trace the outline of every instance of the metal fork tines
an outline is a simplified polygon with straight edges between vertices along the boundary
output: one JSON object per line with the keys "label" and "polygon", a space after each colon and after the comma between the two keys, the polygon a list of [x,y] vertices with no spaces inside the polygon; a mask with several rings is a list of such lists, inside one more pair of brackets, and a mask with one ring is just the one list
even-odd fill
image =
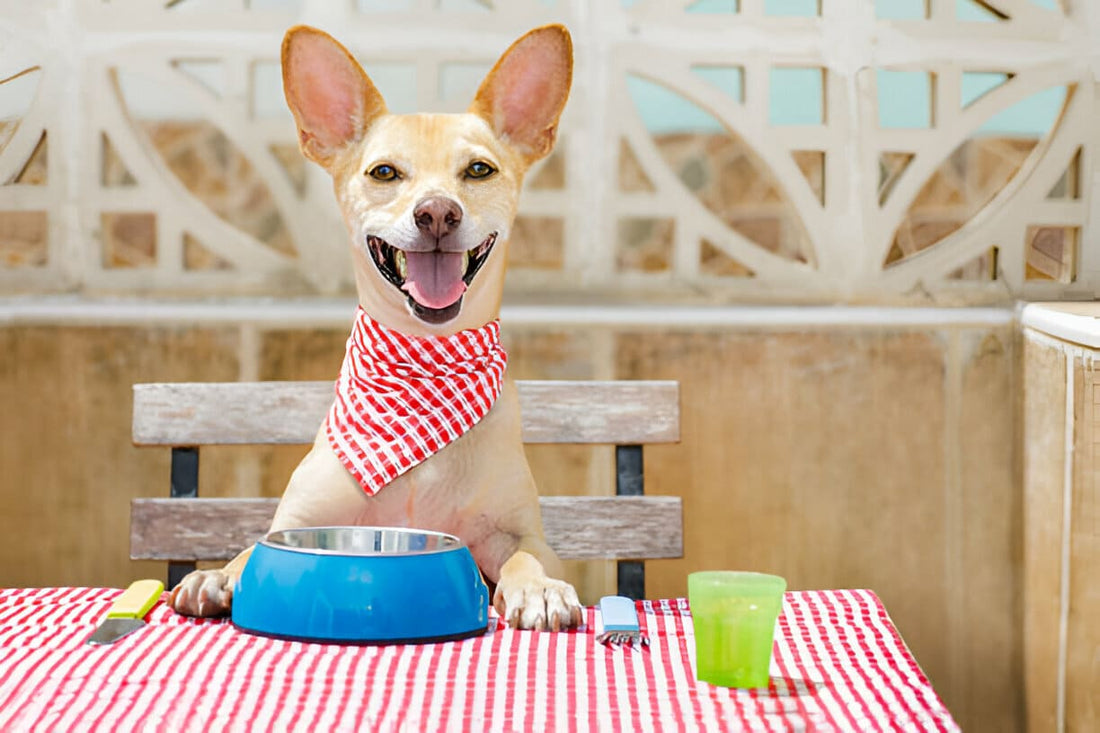
{"label": "metal fork tines", "polygon": [[597,641],[602,644],[611,646],[620,645],[630,645],[639,644],[642,646],[648,646],[650,642],[647,636],[639,631],[629,632],[614,631],[612,632],[604,632],[596,637]]}
{"label": "metal fork tines", "polygon": [[604,631],[595,638],[603,645],[612,645],[649,646],[649,638],[641,632],[635,607],[634,600],[620,596],[606,596],[600,599],[600,608]]}

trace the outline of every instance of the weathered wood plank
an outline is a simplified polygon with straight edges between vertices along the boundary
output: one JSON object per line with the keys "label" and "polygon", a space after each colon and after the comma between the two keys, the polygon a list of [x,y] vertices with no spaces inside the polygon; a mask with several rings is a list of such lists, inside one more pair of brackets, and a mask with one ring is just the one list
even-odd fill
{"label": "weathered wood plank", "polygon": [[523,440],[528,443],[576,443],[633,444],[673,443],[680,441],[679,385],[677,381],[548,381],[530,380],[517,382],[523,425]]}
{"label": "weathered wood plank", "polygon": [[[1022,607],[1022,665],[1027,731],[1058,730],[1058,710],[1063,701],[1064,660],[1059,655],[1063,595],[1061,591],[1063,561],[1066,463],[1072,460],[1072,445],[1067,445],[1067,400],[1067,365],[1068,357],[1062,347],[1049,345],[1024,336],[1023,428],[1026,439],[1021,442],[1023,470],[1022,593],[1025,601]],[[1070,636],[1067,623],[1066,640]]]}
{"label": "weathered wood plank", "polygon": [[[269,382],[243,383],[167,383],[134,385],[132,438],[135,445],[310,444],[333,399],[332,382]],[[676,381],[561,381],[517,381],[523,419],[523,440],[529,443],[579,443],[642,444],[678,442],[679,438],[679,387]]]}
{"label": "weathered wood plank", "polygon": [[[682,502],[679,497],[541,497],[540,504],[546,539],[562,559],[637,559],[680,558],[683,550]],[[138,498],[131,502],[131,559],[208,561],[229,559],[267,533],[278,499],[188,499]]]}

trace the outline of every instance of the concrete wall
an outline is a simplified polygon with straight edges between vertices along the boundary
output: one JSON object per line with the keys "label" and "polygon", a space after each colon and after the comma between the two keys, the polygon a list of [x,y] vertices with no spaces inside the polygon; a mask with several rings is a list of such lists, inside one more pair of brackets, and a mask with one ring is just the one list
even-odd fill
{"label": "concrete wall", "polygon": [[[683,496],[686,540],[683,560],[648,562],[648,596],[684,596],[687,572],[705,568],[744,568],[783,574],[794,588],[867,587],[878,593],[937,690],[966,730],[1015,730],[1021,726],[1021,496],[1017,444],[1018,346],[1010,310],[773,309],[555,310],[514,308],[503,314],[513,378],[669,378],[682,382],[683,442],[646,450],[647,493]],[[352,304],[325,306],[256,303],[241,312],[210,306],[152,306],[139,318],[131,309],[73,305],[25,310],[0,331],[0,465],[0,585],[124,585],[136,577],[163,574],[163,566],[128,560],[128,502],[132,497],[168,495],[169,451],[130,445],[131,384],[148,381],[334,378],[339,366]],[[204,449],[201,459],[201,492],[209,496],[277,496],[305,447]],[[610,448],[537,447],[529,452],[543,494],[614,492]],[[614,586],[606,563],[577,563],[569,571],[589,604]]]}

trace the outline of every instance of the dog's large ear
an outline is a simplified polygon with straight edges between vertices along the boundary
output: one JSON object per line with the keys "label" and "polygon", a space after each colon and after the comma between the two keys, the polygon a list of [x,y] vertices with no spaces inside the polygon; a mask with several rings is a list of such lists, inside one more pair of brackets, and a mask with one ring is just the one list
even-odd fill
{"label": "dog's large ear", "polygon": [[547,155],[553,147],[559,118],[567,100],[571,83],[573,58],[571,37],[566,27],[554,24],[534,29],[515,41],[501,57],[482,83],[469,111],[482,117],[496,133],[514,144],[530,163]]}
{"label": "dog's large ear", "polygon": [[282,44],[282,71],[285,97],[297,125],[301,150],[309,158],[327,169],[347,146],[359,140],[373,121],[387,111],[384,100],[358,63],[342,45],[326,33],[308,26],[297,26],[287,31]]}

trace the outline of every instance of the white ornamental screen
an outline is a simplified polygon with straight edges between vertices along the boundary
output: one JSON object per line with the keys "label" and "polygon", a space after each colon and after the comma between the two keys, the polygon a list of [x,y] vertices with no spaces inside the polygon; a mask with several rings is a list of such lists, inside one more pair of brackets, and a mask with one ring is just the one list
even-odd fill
{"label": "white ornamental screen", "polygon": [[495,57],[521,32],[545,22],[563,22],[575,37],[576,75],[557,150],[530,175],[509,252],[511,294],[592,296],[606,301],[988,303],[1021,298],[1088,298],[1100,296],[1100,207],[1092,193],[1099,174],[1100,3],[1076,0],[586,0],[7,0],[0,13],[0,294],[294,295],[351,293],[346,240],[325,173],[301,158],[282,98],[277,54],[282,33],[297,22],[331,31],[358,56],[395,111],[462,111]]}

